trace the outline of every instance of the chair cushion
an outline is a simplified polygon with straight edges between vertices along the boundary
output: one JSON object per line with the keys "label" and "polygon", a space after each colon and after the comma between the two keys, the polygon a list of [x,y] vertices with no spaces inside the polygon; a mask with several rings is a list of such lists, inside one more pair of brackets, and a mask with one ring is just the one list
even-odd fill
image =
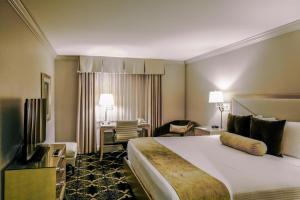
{"label": "chair cushion", "polygon": [[182,126],[170,124],[170,132],[177,133],[185,133],[188,129],[188,125]]}
{"label": "chair cushion", "polygon": [[115,141],[118,142],[124,142],[130,140],[128,139],[137,138],[138,136],[138,132],[131,132],[133,133],[129,133],[125,134],[127,133],[117,134],[115,136]]}

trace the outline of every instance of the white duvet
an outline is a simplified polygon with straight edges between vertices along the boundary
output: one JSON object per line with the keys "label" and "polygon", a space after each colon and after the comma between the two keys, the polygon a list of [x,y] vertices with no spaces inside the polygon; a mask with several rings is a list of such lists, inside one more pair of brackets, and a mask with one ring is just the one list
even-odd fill
{"label": "white duvet", "polygon": [[[300,199],[300,160],[289,157],[282,158],[269,155],[259,156],[254,156],[228,147],[221,144],[219,140],[219,136],[193,136],[189,137],[161,137],[155,138],[159,143],[165,146],[188,161],[224,183],[227,187],[230,193],[232,199]],[[179,199],[174,189],[134,146],[129,140],[128,149],[128,158],[131,165],[147,190],[153,199]]]}

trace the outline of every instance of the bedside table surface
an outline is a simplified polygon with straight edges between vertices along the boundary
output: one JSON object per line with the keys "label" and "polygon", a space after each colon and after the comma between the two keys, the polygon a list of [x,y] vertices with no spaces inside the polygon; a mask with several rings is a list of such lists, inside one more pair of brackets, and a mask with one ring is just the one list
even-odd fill
{"label": "bedside table surface", "polygon": [[206,127],[208,126],[204,127],[198,126],[200,127],[195,127],[195,129],[198,129],[209,132],[220,131],[225,131],[225,129],[221,128],[216,128]]}
{"label": "bedside table surface", "polygon": [[217,128],[206,127],[202,127],[198,126],[200,127],[195,127],[194,130],[194,135],[196,136],[211,135],[217,135],[221,134],[221,132],[225,131],[225,129]]}

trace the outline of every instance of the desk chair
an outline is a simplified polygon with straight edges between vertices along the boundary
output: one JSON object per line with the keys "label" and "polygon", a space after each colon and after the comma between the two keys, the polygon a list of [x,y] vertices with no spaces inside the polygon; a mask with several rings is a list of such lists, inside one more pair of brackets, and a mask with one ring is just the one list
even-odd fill
{"label": "desk chair", "polygon": [[127,144],[129,139],[136,138],[139,136],[138,131],[138,121],[117,121],[116,124],[116,126],[114,134],[114,143],[117,144],[122,144],[122,145],[125,150],[125,151],[118,155],[117,158],[119,158],[125,153],[126,153]]}

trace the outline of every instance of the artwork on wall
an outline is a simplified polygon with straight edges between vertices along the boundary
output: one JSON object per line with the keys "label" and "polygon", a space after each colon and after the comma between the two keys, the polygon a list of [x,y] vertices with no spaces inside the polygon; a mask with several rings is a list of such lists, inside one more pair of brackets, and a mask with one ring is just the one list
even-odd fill
{"label": "artwork on wall", "polygon": [[51,118],[51,77],[48,75],[44,73],[41,73],[41,98],[47,99],[46,100],[46,118],[48,122]]}

